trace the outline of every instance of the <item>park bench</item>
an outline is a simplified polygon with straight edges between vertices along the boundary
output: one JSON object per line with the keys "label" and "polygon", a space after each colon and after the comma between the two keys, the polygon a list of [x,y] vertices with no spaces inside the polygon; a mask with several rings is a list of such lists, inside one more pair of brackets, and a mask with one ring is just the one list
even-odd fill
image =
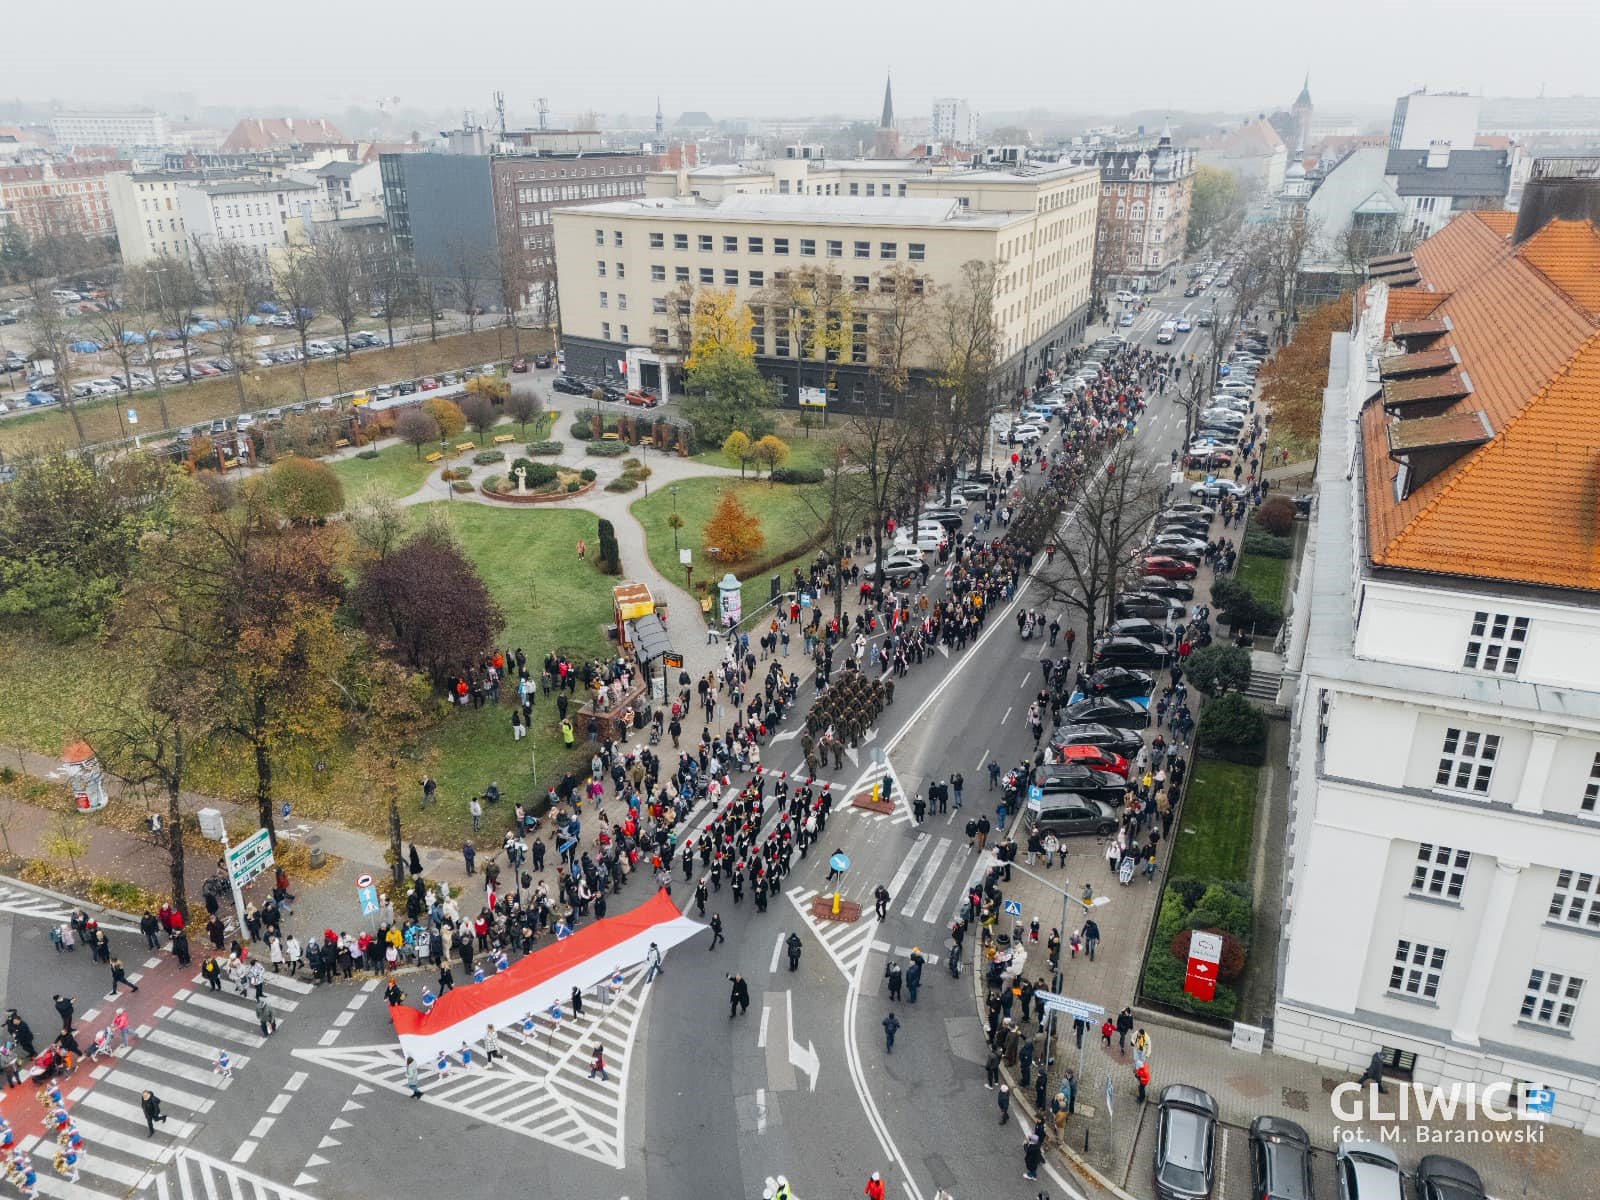
{"label": "park bench", "polygon": [[443,458],[442,452],[434,451],[425,456],[425,461],[431,463],[435,463],[439,461]]}
{"label": "park bench", "polygon": [[464,441],[455,445],[456,452],[461,453],[472,451],[477,449],[476,443],[469,441]]}
{"label": "park bench", "polygon": [[350,441],[345,438],[339,438],[334,443],[336,449],[341,449],[350,446]]}
{"label": "park bench", "polygon": [[515,440],[515,435],[507,434],[496,435],[493,439],[493,444],[498,445],[506,444]]}

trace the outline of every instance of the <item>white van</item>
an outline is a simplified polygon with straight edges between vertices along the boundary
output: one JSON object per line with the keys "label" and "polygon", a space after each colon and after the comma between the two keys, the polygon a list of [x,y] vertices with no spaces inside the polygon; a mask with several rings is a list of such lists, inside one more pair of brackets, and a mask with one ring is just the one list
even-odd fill
{"label": "white van", "polygon": [[1158,344],[1168,344],[1174,341],[1177,330],[1176,320],[1169,320],[1162,323],[1158,331],[1156,340]]}

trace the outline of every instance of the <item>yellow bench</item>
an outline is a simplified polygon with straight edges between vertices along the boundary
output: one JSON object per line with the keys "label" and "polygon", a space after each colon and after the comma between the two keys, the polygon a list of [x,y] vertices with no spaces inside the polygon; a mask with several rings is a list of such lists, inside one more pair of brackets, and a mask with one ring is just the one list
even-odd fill
{"label": "yellow bench", "polygon": [[606,441],[615,441],[620,440],[620,435],[614,431],[612,432],[606,432],[601,435],[601,440]]}
{"label": "yellow bench", "polygon": [[494,445],[499,445],[511,442],[515,440],[514,435],[508,434],[495,435],[492,440]]}
{"label": "yellow bench", "polygon": [[443,454],[438,451],[434,451],[425,456],[425,461],[429,463],[435,463],[439,461],[443,458]]}
{"label": "yellow bench", "polygon": [[476,442],[468,441],[455,444],[455,452],[462,453],[477,450]]}
{"label": "yellow bench", "polygon": [[334,444],[336,448],[344,448],[350,445],[349,439],[341,438],[336,440]]}

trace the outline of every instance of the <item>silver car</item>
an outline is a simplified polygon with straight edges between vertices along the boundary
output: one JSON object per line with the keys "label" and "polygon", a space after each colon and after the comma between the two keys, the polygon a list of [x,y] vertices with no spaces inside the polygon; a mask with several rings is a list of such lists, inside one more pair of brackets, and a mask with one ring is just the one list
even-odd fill
{"label": "silver car", "polygon": [[1336,1170],[1340,1200],[1404,1200],[1402,1183],[1403,1175],[1395,1154],[1383,1143],[1362,1140],[1351,1142],[1340,1141],[1336,1154]]}
{"label": "silver car", "polygon": [[1159,1097],[1154,1159],[1154,1184],[1158,1200],[1204,1200],[1211,1195],[1215,1175],[1217,1106],[1213,1098],[1200,1088],[1175,1083],[1163,1089]]}

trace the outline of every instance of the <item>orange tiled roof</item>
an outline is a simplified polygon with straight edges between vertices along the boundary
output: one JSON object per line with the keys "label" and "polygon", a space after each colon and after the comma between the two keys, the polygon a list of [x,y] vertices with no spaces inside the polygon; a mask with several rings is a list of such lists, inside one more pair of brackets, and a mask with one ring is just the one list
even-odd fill
{"label": "orange tiled roof", "polygon": [[1600,233],[1586,220],[1552,220],[1520,245],[1515,252],[1530,263],[1554,285],[1592,316],[1600,316]]}
{"label": "orange tiled roof", "polygon": [[1501,210],[1475,211],[1475,216],[1499,236],[1506,237],[1510,236],[1514,230],[1517,213]]}
{"label": "orange tiled roof", "polygon": [[[1367,405],[1361,420],[1366,479],[1369,554],[1377,565],[1572,587],[1600,586],[1600,576],[1585,575],[1576,565],[1598,554],[1591,494],[1600,476],[1600,457],[1579,471],[1570,459],[1592,457],[1583,447],[1600,447],[1600,350],[1596,350],[1597,313],[1566,289],[1587,297],[1600,285],[1582,277],[1585,269],[1600,272],[1600,237],[1566,229],[1542,232],[1516,248],[1495,229],[1501,214],[1474,212],[1460,215],[1414,251],[1426,283],[1442,290],[1390,289],[1385,323],[1430,315],[1451,320],[1451,334],[1434,348],[1453,347],[1473,388],[1470,397],[1417,410],[1448,413],[1482,409],[1496,437],[1396,500],[1394,484],[1397,468],[1389,459],[1391,417],[1379,402]],[[1530,446],[1549,447],[1561,443],[1547,467]],[[1578,487],[1581,473],[1585,491],[1554,498],[1563,486]],[[1503,446],[1513,428],[1521,430],[1510,453]],[[1438,297],[1428,313],[1421,312],[1423,296]],[[1557,424],[1547,414],[1529,424],[1534,412],[1563,414]],[[1588,386],[1587,405],[1572,402]]]}

